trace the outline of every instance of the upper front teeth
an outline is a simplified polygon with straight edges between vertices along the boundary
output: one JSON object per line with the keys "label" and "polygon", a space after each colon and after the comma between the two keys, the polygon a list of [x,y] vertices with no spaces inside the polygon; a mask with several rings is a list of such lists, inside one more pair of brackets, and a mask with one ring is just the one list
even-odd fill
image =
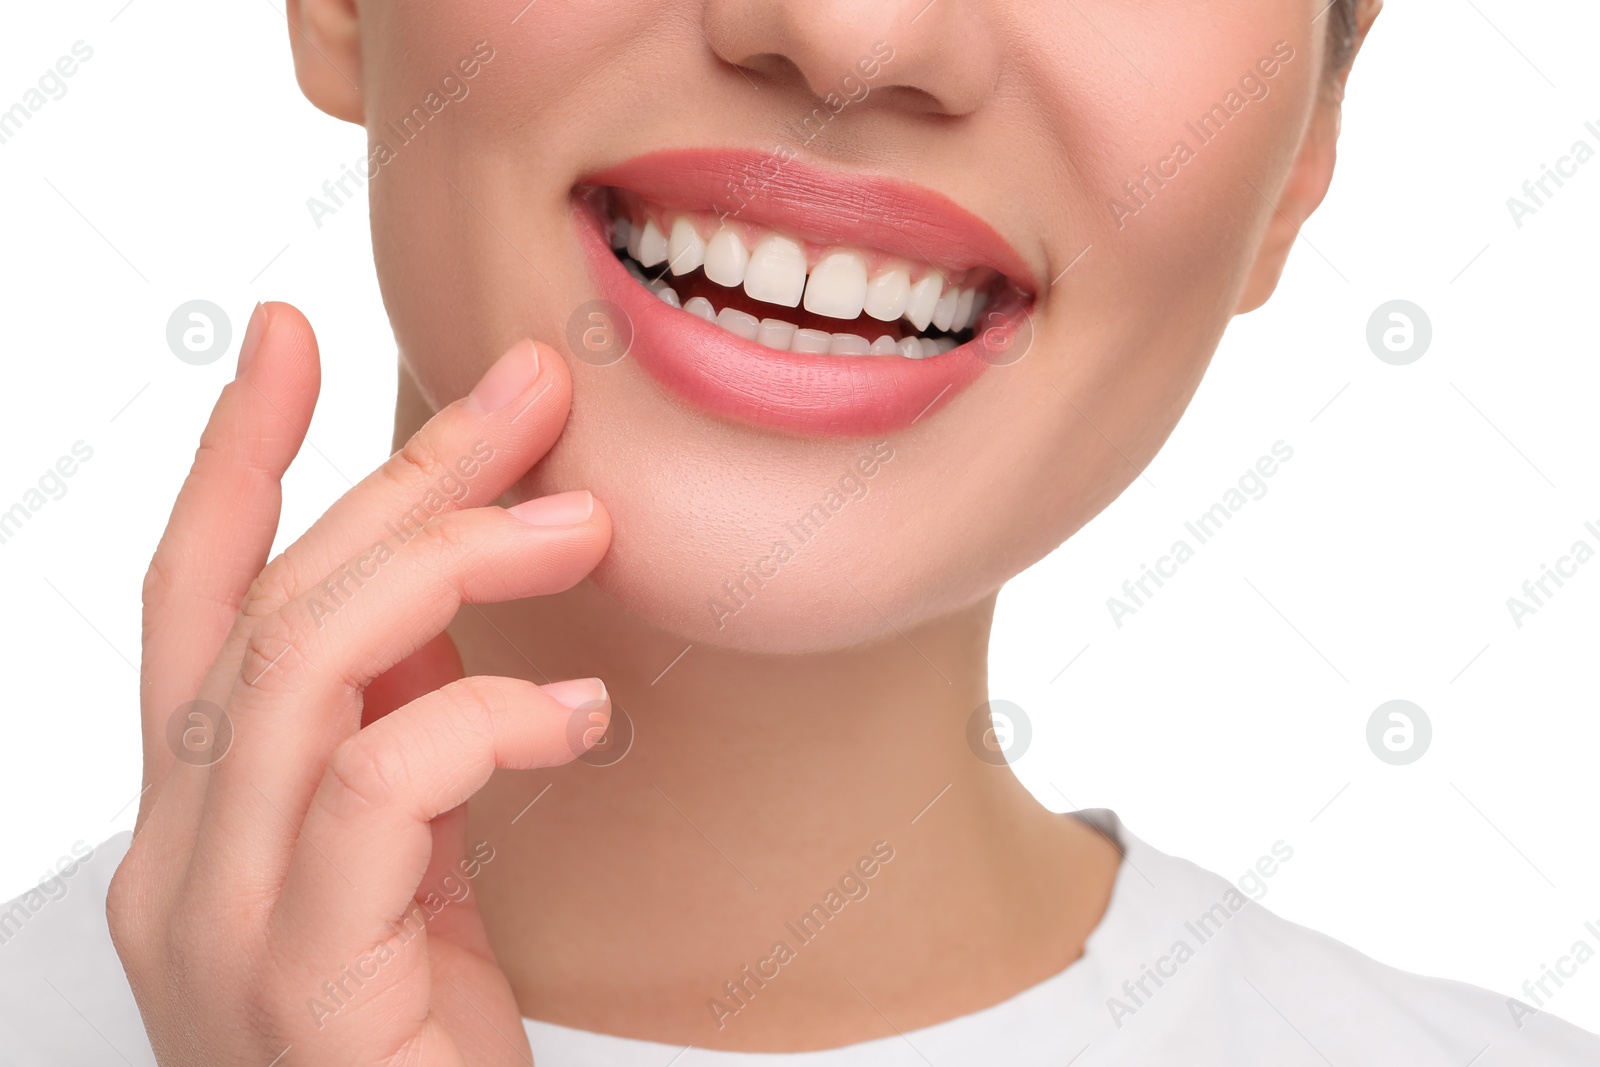
{"label": "upper front teeth", "polygon": [[865,259],[858,253],[847,251],[834,251],[825,255],[813,269],[805,288],[804,306],[806,310],[821,315],[843,319],[854,319],[862,313],[866,296],[868,280]]}
{"label": "upper front teeth", "polygon": [[705,250],[704,272],[710,280],[726,287],[738,287],[744,280],[750,259],[749,253],[740,237],[731,227],[723,226],[711,238]]}
{"label": "upper front teeth", "polygon": [[807,309],[812,311],[810,294],[816,285],[816,274],[812,275],[811,286],[807,286],[806,258],[804,249],[799,243],[777,234],[769,234],[758,243],[748,262],[743,279],[744,290],[751,298],[788,307],[795,307],[801,302],[802,290],[806,291]]}
{"label": "upper front teeth", "polygon": [[675,275],[682,275],[702,266],[705,257],[706,243],[688,219],[680,217],[672,224],[668,245],[670,270]]}
{"label": "upper front teeth", "polygon": [[908,262],[845,248],[812,250],[791,237],[728,220],[707,222],[689,214],[672,215],[670,224],[649,216],[637,222],[620,213],[613,221],[612,243],[645,268],[661,265],[675,277],[702,267],[708,279],[725,288],[742,288],[751,299],[784,307],[800,306],[817,315],[848,321],[864,314],[887,323],[904,316],[919,332],[932,325],[943,331],[960,332],[972,326],[983,311],[986,295],[976,283],[958,284],[971,272],[961,272],[954,281],[938,269],[924,267],[914,284],[911,279],[918,268]]}
{"label": "upper front teeth", "polygon": [[867,284],[863,308],[867,314],[882,321],[893,321],[906,312],[911,289],[908,270],[903,267],[895,267],[882,272]]}

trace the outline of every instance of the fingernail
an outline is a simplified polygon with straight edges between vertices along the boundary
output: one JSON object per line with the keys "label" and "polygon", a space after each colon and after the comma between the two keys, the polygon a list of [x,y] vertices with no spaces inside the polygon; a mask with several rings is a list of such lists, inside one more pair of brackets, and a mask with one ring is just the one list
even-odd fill
{"label": "fingernail", "polygon": [[236,369],[236,379],[243,376],[259,345],[266,325],[267,317],[263,304],[258,302],[254,308],[241,343]]}
{"label": "fingernail", "polygon": [[563,706],[573,710],[604,703],[608,698],[607,690],[602,680],[598,678],[588,678],[559,681],[541,686],[543,691]]}
{"label": "fingernail", "polygon": [[594,501],[591,493],[586,490],[577,490],[531,499],[508,508],[509,513],[525,523],[536,526],[561,526],[572,525],[586,521],[593,513]]}
{"label": "fingernail", "polygon": [[530,340],[524,339],[511,347],[483,376],[471,391],[464,404],[466,410],[481,413],[493,412],[501,409],[528,390],[539,377],[539,359],[536,348]]}

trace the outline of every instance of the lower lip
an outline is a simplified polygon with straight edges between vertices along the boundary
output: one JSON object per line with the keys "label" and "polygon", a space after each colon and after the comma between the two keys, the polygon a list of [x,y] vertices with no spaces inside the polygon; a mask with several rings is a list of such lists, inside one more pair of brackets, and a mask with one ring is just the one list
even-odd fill
{"label": "lower lip", "polygon": [[[628,353],[659,383],[676,396],[705,411],[741,423],[808,436],[864,436],[906,429],[951,401],[987,368],[978,340],[918,361],[896,356],[840,357],[778,351],[740,338],[699,317],[666,304],[629,274],[610,247],[596,206],[580,197],[574,199],[577,226],[600,296],[618,307],[633,330]],[[986,312],[986,319],[1004,331],[1004,309]]]}

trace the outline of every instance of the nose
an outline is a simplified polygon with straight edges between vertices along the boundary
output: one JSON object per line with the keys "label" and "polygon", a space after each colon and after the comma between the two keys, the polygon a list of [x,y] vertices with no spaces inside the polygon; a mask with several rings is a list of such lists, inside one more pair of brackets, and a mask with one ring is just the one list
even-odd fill
{"label": "nose", "polygon": [[802,88],[818,100],[957,116],[978,111],[993,90],[1000,71],[1001,49],[985,4],[961,0],[705,0],[704,32],[718,58],[776,86]]}

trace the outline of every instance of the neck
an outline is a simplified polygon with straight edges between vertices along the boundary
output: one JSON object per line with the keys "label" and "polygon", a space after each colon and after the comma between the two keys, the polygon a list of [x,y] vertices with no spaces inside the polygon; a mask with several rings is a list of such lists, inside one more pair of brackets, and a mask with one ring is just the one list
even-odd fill
{"label": "neck", "polygon": [[487,841],[496,851],[474,882],[489,935],[525,1015],[572,1027],[680,1045],[751,1050],[822,1048],[890,1035],[990,1006],[1055,973],[1076,958],[1107,902],[1119,857],[1095,831],[1041,808],[1008,768],[978,760],[968,742],[968,720],[985,700],[987,643],[994,598],[868,647],[790,658],[697,647],[643,624],[587,581],[564,595],[464,609],[450,629],[468,672],[517,676],[540,682],[593,675],[605,680],[614,702],[609,751],[551,771],[499,773],[470,804],[470,841]]}

